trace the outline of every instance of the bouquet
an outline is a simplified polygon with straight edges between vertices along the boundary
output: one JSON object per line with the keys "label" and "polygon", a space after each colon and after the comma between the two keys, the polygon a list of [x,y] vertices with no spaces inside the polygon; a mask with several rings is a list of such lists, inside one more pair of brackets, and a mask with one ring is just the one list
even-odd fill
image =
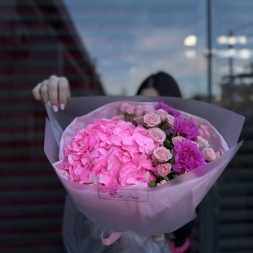
{"label": "bouquet", "polygon": [[[97,98],[74,98],[70,99],[68,108],[63,112],[56,114],[47,108],[50,121],[46,123],[45,152],[60,179],[79,211],[85,215],[93,222],[114,232],[113,238],[118,239],[121,233],[131,230],[142,235],[158,234],[172,232],[187,223],[195,217],[195,209],[230,161],[241,144],[236,145],[244,120],[241,116],[221,108],[195,101],[167,97],[149,98],[149,102],[143,102],[144,97],[131,97],[128,102],[123,102],[126,98],[109,97]],[[108,240],[103,239],[105,244],[109,244],[115,240]]]}
{"label": "bouquet", "polygon": [[[178,176],[216,159],[223,153],[228,150],[226,143],[215,129],[207,122],[195,116],[190,116],[171,107],[162,102],[154,104],[148,103],[138,103],[116,102],[101,109],[103,113],[112,107],[118,109],[118,114],[111,119],[103,118],[95,118],[94,122],[86,126],[86,115],[73,121],[73,122],[64,133],[61,141],[60,158],[60,162],[55,164],[56,168],[63,170],[66,179],[83,184],[90,184],[100,186],[108,186],[112,187],[123,186],[158,186]],[[219,136],[219,142],[210,144],[207,139],[213,140],[213,136]],[[117,195],[117,190],[113,189],[109,194],[111,196]],[[71,134],[77,130],[79,130],[75,136]],[[217,150],[216,153],[212,146]]]}

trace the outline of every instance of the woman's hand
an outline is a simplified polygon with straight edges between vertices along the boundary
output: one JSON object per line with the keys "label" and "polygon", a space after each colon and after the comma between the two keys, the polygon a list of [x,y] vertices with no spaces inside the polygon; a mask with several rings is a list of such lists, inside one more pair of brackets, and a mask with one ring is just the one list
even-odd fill
{"label": "woman's hand", "polygon": [[44,81],[36,85],[36,86],[32,91],[35,99],[42,102],[47,103],[47,101],[49,105],[56,113],[59,109],[63,110],[66,106],[67,102],[67,97],[70,97],[70,87],[67,78],[63,77],[59,77],[52,75],[48,80],[44,80]]}

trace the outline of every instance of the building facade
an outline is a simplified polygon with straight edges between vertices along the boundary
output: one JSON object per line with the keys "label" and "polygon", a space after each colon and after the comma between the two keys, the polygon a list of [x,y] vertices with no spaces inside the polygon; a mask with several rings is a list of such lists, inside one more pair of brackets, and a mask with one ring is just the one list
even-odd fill
{"label": "building facade", "polygon": [[46,79],[51,75],[65,76],[70,80],[72,96],[104,95],[104,91],[91,59],[86,51],[85,47],[81,41],[61,0],[11,0],[9,1],[1,1],[0,6],[1,17],[0,22],[0,111],[0,149],[0,203],[1,207],[0,216],[1,223],[0,228],[0,252],[55,252],[64,252],[61,229],[62,223],[64,201],[66,193],[46,158],[43,149],[45,118],[46,118],[44,106],[33,99],[32,90],[36,84]]}

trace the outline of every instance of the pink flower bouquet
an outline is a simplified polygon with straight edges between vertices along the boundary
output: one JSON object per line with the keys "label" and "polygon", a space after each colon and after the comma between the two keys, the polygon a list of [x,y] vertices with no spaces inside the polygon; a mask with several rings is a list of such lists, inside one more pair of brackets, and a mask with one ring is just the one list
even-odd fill
{"label": "pink flower bouquet", "polygon": [[61,181],[79,210],[92,221],[99,225],[117,232],[123,232],[131,230],[141,234],[160,234],[174,231],[188,222],[195,217],[195,209],[230,161],[241,144],[236,144],[244,121],[243,117],[218,107],[196,101],[165,97],[153,98],[148,98],[149,102],[142,102],[143,97],[130,97],[126,103],[124,98],[111,97],[95,98],[72,98],[69,102],[69,107],[63,112],[56,114],[48,110],[50,122],[46,123],[45,152]]}

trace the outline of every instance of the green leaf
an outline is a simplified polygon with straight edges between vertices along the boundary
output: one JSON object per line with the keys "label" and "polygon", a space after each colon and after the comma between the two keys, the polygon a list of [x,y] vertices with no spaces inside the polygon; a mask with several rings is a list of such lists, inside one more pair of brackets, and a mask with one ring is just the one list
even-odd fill
{"label": "green leaf", "polygon": [[156,187],[157,186],[156,182],[152,181],[150,183],[150,187]]}
{"label": "green leaf", "polygon": [[175,160],[174,155],[169,161],[169,163],[174,164],[175,162]]}
{"label": "green leaf", "polygon": [[167,148],[170,148],[172,146],[172,142],[168,139],[167,138],[164,142],[164,146]]}

